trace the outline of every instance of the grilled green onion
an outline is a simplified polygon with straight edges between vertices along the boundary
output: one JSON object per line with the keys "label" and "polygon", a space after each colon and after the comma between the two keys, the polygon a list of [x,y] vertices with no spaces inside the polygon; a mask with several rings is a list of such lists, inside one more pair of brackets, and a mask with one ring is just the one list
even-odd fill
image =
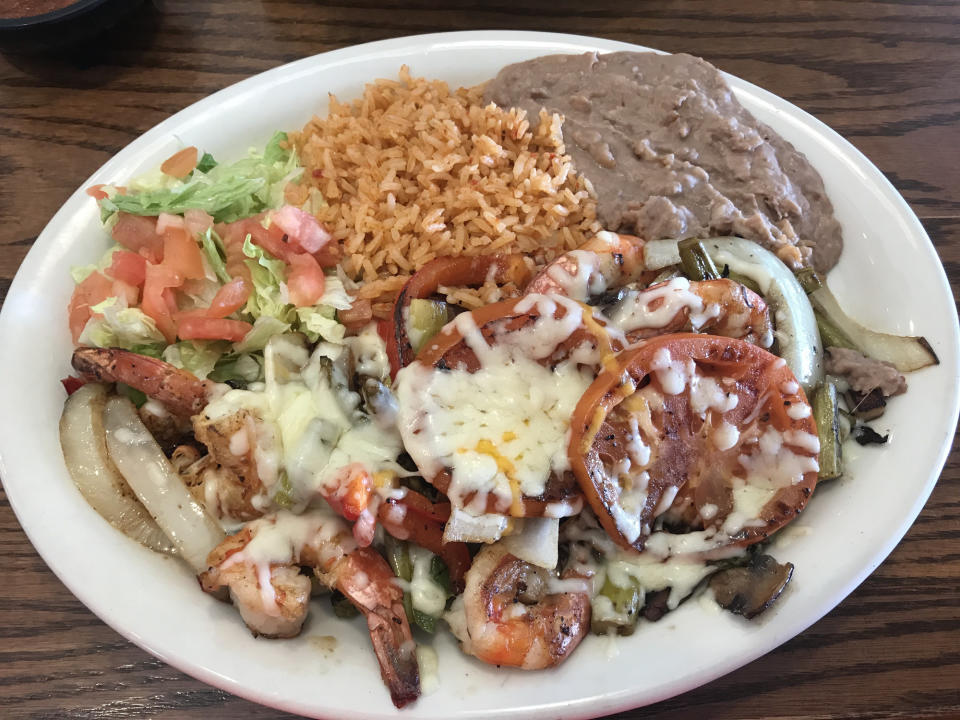
{"label": "grilled green onion", "polygon": [[699,281],[720,279],[720,273],[701,241],[693,238],[680,241],[678,246],[681,263],[685,274],[692,280]]}
{"label": "grilled green onion", "polygon": [[831,480],[839,477],[843,474],[842,459],[842,446],[840,436],[840,429],[839,408],[836,387],[831,381],[827,380],[815,389],[812,400],[813,413],[820,439],[819,470],[819,480]]}
{"label": "grilled green onion", "polygon": [[841,330],[822,313],[816,309],[814,312],[817,322],[817,324],[824,347],[839,347],[857,350],[856,345],[849,339],[845,333]]}
{"label": "grilled green onion", "polygon": [[613,583],[608,575],[600,592],[600,596],[609,601],[609,609],[605,608],[606,603],[594,601],[594,612],[591,623],[591,630],[597,634],[605,634],[616,633],[622,635],[628,635],[632,634],[638,620],[643,600],[643,592],[630,578],[627,586],[621,586]]}
{"label": "grilled green onion", "polygon": [[821,288],[823,283],[817,272],[812,268],[803,268],[795,272],[796,277],[807,294],[811,294]]}

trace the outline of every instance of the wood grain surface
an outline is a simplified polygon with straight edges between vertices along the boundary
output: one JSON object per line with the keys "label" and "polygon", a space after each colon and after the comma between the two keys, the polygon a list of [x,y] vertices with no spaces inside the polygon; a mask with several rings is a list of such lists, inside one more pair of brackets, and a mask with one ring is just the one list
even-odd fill
{"label": "wood grain surface", "polygon": [[[943,260],[956,297],[960,281],[960,6],[948,0],[885,2],[751,2],[747,0],[565,2],[370,0],[337,3],[308,0],[172,0],[143,4],[112,30],[69,51],[0,54],[0,298],[4,295],[24,255],[54,212],[95,169],[147,129],[198,99],[250,75],[302,57],[348,45],[397,36],[449,30],[502,28],[582,33],[702,55],[725,70],[771,90],[812,113],[849,139],[884,171],[919,215]],[[960,456],[954,451],[928,504],[901,544],[859,589],[823,620],[767,656],[701,689],[619,718],[960,718]],[[0,718],[45,718],[277,718],[290,716],[243,701],[185,676],[122,639],[87,610],[60,583],[32,548],[5,499],[0,496]]]}

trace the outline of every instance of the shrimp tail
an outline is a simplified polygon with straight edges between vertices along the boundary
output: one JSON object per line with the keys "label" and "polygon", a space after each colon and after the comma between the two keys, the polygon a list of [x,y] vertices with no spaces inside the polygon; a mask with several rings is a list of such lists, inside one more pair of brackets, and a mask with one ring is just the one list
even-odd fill
{"label": "shrimp tail", "polygon": [[189,417],[198,413],[206,406],[212,384],[159,359],[117,348],[80,347],[73,352],[72,366],[87,380],[103,382],[120,382],[141,391],[149,397],[157,400],[177,415]]}
{"label": "shrimp tail", "polygon": [[365,616],[383,680],[396,707],[401,708],[418,698],[421,692],[419,670],[415,652],[415,645],[403,605],[403,591],[394,583],[394,575],[384,559],[373,548],[361,548],[344,557],[336,571],[338,588]]}

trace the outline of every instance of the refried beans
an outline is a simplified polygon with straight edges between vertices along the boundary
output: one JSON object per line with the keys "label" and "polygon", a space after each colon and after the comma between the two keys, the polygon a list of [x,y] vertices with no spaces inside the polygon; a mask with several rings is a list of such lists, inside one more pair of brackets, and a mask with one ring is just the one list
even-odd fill
{"label": "refried beans", "polygon": [[792,268],[810,264],[824,273],[836,264],[842,249],[841,231],[821,178],[802,153],[742,108],[716,67],[691,55],[621,52],[609,54],[553,55],[507,66],[486,86],[485,99],[503,107],[521,107],[535,120],[541,107],[564,116],[563,139],[578,171],[591,182],[598,200],[598,217],[607,229],[636,234],[647,239],[738,235],[757,242],[772,250]]}

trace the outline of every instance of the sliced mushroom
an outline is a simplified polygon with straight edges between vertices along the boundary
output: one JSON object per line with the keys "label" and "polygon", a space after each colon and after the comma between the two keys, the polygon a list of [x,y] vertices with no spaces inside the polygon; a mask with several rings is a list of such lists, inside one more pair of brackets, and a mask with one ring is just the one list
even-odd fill
{"label": "sliced mushroom", "polygon": [[857,443],[863,446],[874,444],[885,444],[889,438],[889,433],[885,435],[881,435],[868,425],[858,425],[853,428],[852,434]]}
{"label": "sliced mushroom", "polygon": [[655,622],[659,620],[671,610],[668,605],[671,589],[670,587],[653,592],[648,593],[645,599],[645,603],[641,611],[641,613],[645,619],[651,622]]}
{"label": "sliced mushroom", "polygon": [[885,409],[886,403],[881,390],[875,387],[871,392],[864,394],[851,389],[847,390],[845,394],[845,398],[851,412],[857,417],[863,420],[873,420],[883,415]]}
{"label": "sliced mushroom", "polygon": [[779,564],[772,556],[764,554],[754,556],[747,565],[729,568],[719,571],[710,578],[709,587],[713,590],[716,601],[725,609],[749,619],[755,617],[773,604],[791,579],[794,566],[790,563]]}

